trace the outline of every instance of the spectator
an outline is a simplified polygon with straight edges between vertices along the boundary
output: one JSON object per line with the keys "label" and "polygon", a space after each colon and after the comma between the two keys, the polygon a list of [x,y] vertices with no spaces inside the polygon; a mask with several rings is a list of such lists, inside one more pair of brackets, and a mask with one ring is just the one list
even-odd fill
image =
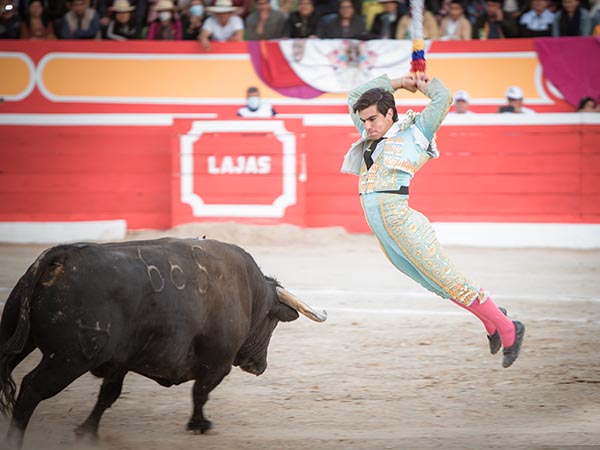
{"label": "spectator", "polygon": [[21,24],[20,39],[55,39],[53,23],[45,12],[42,0],[32,0],[29,2],[27,14]]}
{"label": "spectator", "polygon": [[159,0],[154,10],[158,13],[158,18],[152,22],[148,30],[147,40],[183,40],[183,33],[181,21],[175,16],[175,8],[172,0]]}
{"label": "spectator", "polygon": [[257,87],[252,86],[247,89],[247,105],[238,109],[237,115],[242,117],[259,118],[268,118],[273,117],[276,113],[272,105],[261,101],[260,93]]}
{"label": "spectator", "polygon": [[286,18],[289,17],[289,16],[294,9],[296,2],[295,0],[275,0],[275,2],[271,2],[272,8],[278,10],[283,13],[285,14]]}
{"label": "spectator", "polygon": [[210,41],[216,41],[224,42],[227,41],[240,41],[243,39],[244,25],[243,20],[238,16],[233,13],[239,9],[234,5],[231,0],[217,0],[214,6],[210,6],[206,8],[207,12],[211,14],[204,22],[200,36],[200,43],[205,50],[210,50],[211,46]]}
{"label": "spectator", "polygon": [[60,36],[63,39],[93,39],[97,37],[100,31],[99,16],[95,9],[89,8],[89,0],[73,0],[71,4],[71,10],[65,14],[62,22],[62,26]]}
{"label": "spectator", "polygon": [[519,21],[520,27],[520,36],[525,37],[537,37],[552,36],[552,25],[554,21],[554,14],[547,8],[548,4],[547,0],[531,0],[531,9],[530,9],[522,15]]}
{"label": "spectator", "polygon": [[366,36],[366,26],[364,17],[355,12],[355,7],[352,0],[339,0],[338,13],[322,17],[319,22],[317,28],[317,36],[326,39],[354,39]]}
{"label": "spectator", "polygon": [[502,9],[502,0],[486,0],[487,12],[477,20],[473,28],[473,39],[496,39],[518,37],[518,29],[515,21],[511,15],[505,14]]}
{"label": "spectator", "polygon": [[303,38],[316,37],[316,30],[319,19],[319,15],[315,11],[313,0],[299,0],[297,11],[291,13],[288,18],[286,25],[286,30],[285,35],[292,38]]}
{"label": "spectator", "polygon": [[470,102],[470,98],[469,93],[463,90],[460,90],[455,93],[454,98],[454,110],[450,113],[461,114],[472,114],[473,112],[469,110]]}
{"label": "spectator", "polygon": [[480,18],[484,16],[487,10],[486,0],[466,0],[465,7],[465,14],[469,21],[471,22],[472,26],[475,25]]}
{"label": "spectator", "polygon": [[[149,0],[128,0],[130,6],[135,8],[131,14],[133,16],[135,27],[138,31],[138,34],[141,39],[145,28],[151,22],[148,18],[150,4]],[[106,22],[105,31],[102,37],[106,37],[106,31],[111,19],[114,19],[115,14],[110,8],[115,5],[116,0],[94,0],[96,7],[96,9],[100,17],[101,29],[103,22]],[[154,18],[158,17],[152,9],[152,13],[155,14]],[[156,0],[152,0],[152,8]]]}
{"label": "spectator", "polygon": [[528,107],[523,106],[523,94],[522,89],[518,86],[511,86],[506,90],[507,105],[503,106],[499,108],[498,112],[503,113],[515,113],[532,114],[536,112]]}
{"label": "spectator", "polygon": [[[55,36],[57,31],[60,31],[60,23],[63,17],[68,10],[66,0],[41,0],[45,16],[53,23],[53,29]],[[29,13],[29,5],[32,0],[19,0],[14,2],[17,9],[19,18],[26,18]]]}
{"label": "spectator", "polygon": [[[151,22],[148,18],[149,0],[129,0],[129,4],[134,7],[133,15],[135,27],[140,37],[141,37],[143,29]],[[96,10],[98,12],[100,19],[100,24],[103,38],[107,37],[106,35],[109,23],[113,19],[115,15],[111,8],[117,0],[92,0]],[[152,0],[152,5],[153,7],[157,0]],[[58,0],[43,0],[52,2]],[[152,11],[155,15],[154,18],[157,18],[156,13]]]}
{"label": "spectator", "polygon": [[287,16],[280,11],[271,8],[270,0],[256,0],[255,5],[257,9],[248,15],[245,21],[245,26],[246,40],[259,40],[278,39],[285,36],[286,24]]}
{"label": "spectator", "polygon": [[510,15],[516,22],[518,19],[524,10],[530,6],[528,5],[532,2],[529,0],[503,0],[502,5],[502,9],[505,15]]}
{"label": "spectator", "polygon": [[120,41],[124,41],[132,39],[139,39],[140,35],[135,19],[131,12],[135,10],[135,6],[131,6],[128,0],[116,0],[110,10],[114,13],[114,17],[109,22],[106,35],[107,39]]}
{"label": "spectator", "polygon": [[[423,16],[423,31],[424,39],[436,40],[439,39],[439,28],[434,14],[429,10],[425,8]],[[412,39],[412,35],[411,31],[412,25],[412,16],[409,10],[400,20],[397,28],[396,39]]]}
{"label": "spectator", "polygon": [[11,0],[0,0],[0,39],[19,39],[20,33],[20,21],[16,9]]}
{"label": "spectator", "polygon": [[186,8],[186,14],[182,15],[183,36],[184,40],[195,40],[199,39],[203,24],[206,18],[204,14],[204,4],[202,0],[191,0]]}
{"label": "spectator", "polygon": [[471,40],[472,36],[472,28],[471,24],[465,16],[463,5],[461,0],[452,0],[448,8],[448,15],[442,19],[440,28],[441,40]]}
{"label": "spectator", "polygon": [[398,24],[402,15],[400,8],[400,4],[398,0],[379,0],[377,1],[383,5],[384,11],[381,13],[377,14],[374,18],[371,30],[371,35],[377,39],[395,39]]}
{"label": "spectator", "polygon": [[589,36],[591,33],[591,17],[589,11],[581,6],[579,0],[562,0],[562,9],[556,13],[552,29],[552,35],[556,37],[569,36]]}
{"label": "spectator", "polygon": [[597,106],[593,98],[588,96],[586,96],[581,99],[579,103],[577,111],[580,112],[596,112],[597,110],[596,106]]}

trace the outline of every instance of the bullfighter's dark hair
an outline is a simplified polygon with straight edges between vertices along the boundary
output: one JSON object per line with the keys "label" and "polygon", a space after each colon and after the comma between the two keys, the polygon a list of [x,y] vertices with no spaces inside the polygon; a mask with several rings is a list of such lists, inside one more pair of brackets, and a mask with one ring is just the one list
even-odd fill
{"label": "bullfighter's dark hair", "polygon": [[385,116],[391,107],[393,114],[392,118],[394,123],[398,121],[398,114],[395,105],[395,101],[393,95],[389,92],[381,88],[373,88],[363,93],[357,101],[353,104],[352,108],[354,113],[361,111],[375,104],[379,112]]}

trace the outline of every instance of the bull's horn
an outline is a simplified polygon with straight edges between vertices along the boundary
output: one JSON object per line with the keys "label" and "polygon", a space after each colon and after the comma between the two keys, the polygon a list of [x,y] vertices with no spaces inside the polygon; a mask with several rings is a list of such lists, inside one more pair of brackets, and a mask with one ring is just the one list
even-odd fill
{"label": "bull's horn", "polygon": [[315,311],[309,306],[307,305],[290,292],[283,288],[278,287],[277,290],[278,296],[280,301],[290,307],[314,321],[319,322],[324,322],[327,318],[327,314],[324,310],[321,315]]}

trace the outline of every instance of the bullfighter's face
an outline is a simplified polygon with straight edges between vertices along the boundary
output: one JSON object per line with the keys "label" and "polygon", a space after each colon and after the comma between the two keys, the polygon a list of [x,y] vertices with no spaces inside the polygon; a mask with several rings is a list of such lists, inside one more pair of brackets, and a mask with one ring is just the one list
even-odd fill
{"label": "bullfighter's face", "polygon": [[384,136],[386,132],[390,129],[393,124],[393,112],[390,107],[385,115],[379,112],[376,103],[358,112],[360,119],[364,125],[368,138],[374,140],[378,139]]}

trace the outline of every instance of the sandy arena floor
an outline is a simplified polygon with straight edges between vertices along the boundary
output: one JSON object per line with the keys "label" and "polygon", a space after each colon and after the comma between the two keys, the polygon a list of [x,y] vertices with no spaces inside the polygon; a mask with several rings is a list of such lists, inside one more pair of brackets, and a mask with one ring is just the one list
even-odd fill
{"label": "sandy arena floor", "polygon": [[[490,356],[482,325],[473,317],[449,302],[435,297],[396,270],[385,259],[371,235],[349,235],[338,229],[301,231],[292,227],[258,227],[206,224],[173,229],[169,235],[212,237],[238,243],[251,252],[265,273],[276,276],[285,286],[314,307],[327,309],[329,320],[321,325],[303,318],[279,325],[274,334],[269,351],[269,368],[261,377],[254,377],[236,368],[212,394],[205,411],[215,426],[209,435],[194,435],[184,430],[191,411],[191,382],[168,389],[130,372],[126,378],[122,396],[104,416],[100,428],[100,441],[94,446],[76,441],[72,430],[85,419],[94,403],[101,382],[89,374],[77,380],[59,395],[40,404],[26,432],[25,449],[93,449],[101,450],[266,449],[270,450],[423,449],[600,449],[600,251],[449,248],[449,253],[464,272],[488,289],[497,303],[506,307],[511,317],[523,321],[527,327],[522,355],[510,369],[501,368],[501,355]],[[25,269],[46,246],[0,245],[0,300],[2,304]],[[37,352],[20,365],[13,375],[18,381],[37,364]],[[130,233],[130,240],[158,236],[153,232]],[[0,433],[5,434],[7,420],[1,420]]]}

